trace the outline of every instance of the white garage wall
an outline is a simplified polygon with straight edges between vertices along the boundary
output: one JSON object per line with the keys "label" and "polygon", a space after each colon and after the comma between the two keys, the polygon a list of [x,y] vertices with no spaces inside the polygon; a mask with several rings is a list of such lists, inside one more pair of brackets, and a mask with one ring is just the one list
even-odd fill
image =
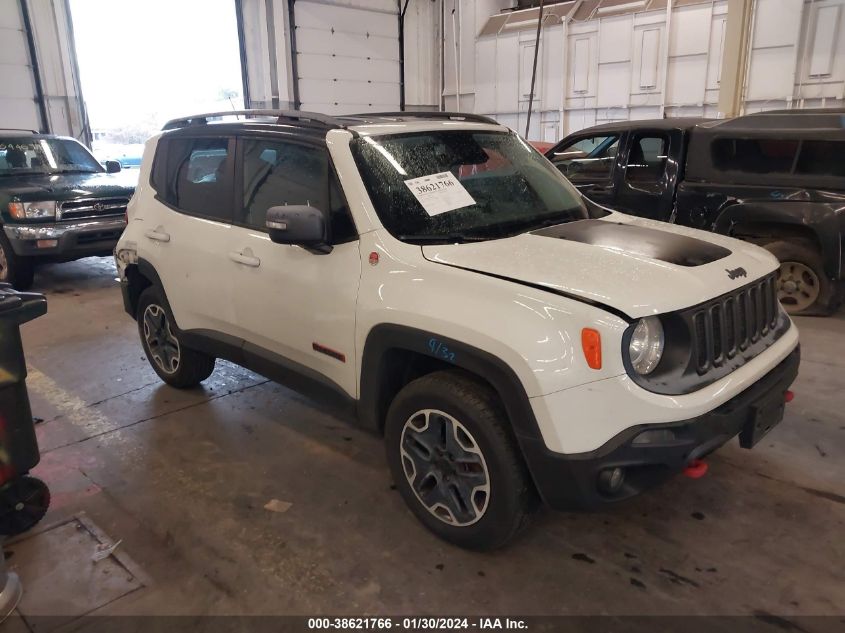
{"label": "white garage wall", "polygon": [[406,110],[436,110],[441,106],[441,45],[442,41],[441,24],[441,2],[428,0],[410,0],[405,17],[405,86]]}
{"label": "white garage wall", "polygon": [[[550,141],[587,126],[607,121],[682,116],[718,116],[718,102],[728,4],[726,0],[672,2],[672,11],[666,12],[666,2],[652,2],[650,6],[662,5],[659,10],[634,11],[556,23],[544,22],[541,38],[530,139]],[[845,81],[845,0],[755,0],[749,56],[745,82],[743,111],[792,107],[842,106]],[[524,134],[535,33],[533,26],[488,35],[478,35],[489,18],[513,3],[493,0],[443,0],[448,14],[456,6],[459,50],[455,53],[451,19],[445,20],[446,42],[444,53],[444,100],[447,110],[456,106],[456,76],[454,62],[459,60],[461,108],[490,115]],[[475,60],[472,68],[467,68],[467,60]]]}
{"label": "white garage wall", "polygon": [[[605,121],[699,115],[716,116],[722,44],[727,7],[726,0],[675,7],[669,15],[664,9],[639,13],[630,12],[587,20],[544,25],[541,36],[538,76],[529,139],[553,141],[570,132]],[[491,115],[524,134],[525,127],[535,30],[528,29],[478,37],[476,41],[477,60],[474,105],[477,112]]]}
{"label": "white garage wall", "polygon": [[[728,0],[647,0],[646,11],[615,0],[605,0],[611,11],[579,10],[592,2],[555,4],[564,17],[571,7],[573,19],[547,19],[542,30],[530,138],[550,141],[587,126],[606,121],[681,116],[717,116],[728,12]],[[409,0],[405,30],[406,109],[458,109],[491,115],[524,134],[528,108],[535,33],[532,23],[482,36],[489,19],[514,6],[514,0]],[[302,108],[334,113],[398,109],[400,100],[398,29],[399,0],[295,0],[296,64]],[[842,105],[845,86],[845,0],[754,0],[742,110]],[[288,0],[242,0],[251,104],[288,107],[294,104],[288,23]]]}
{"label": "white garage wall", "polygon": [[841,107],[845,101],[845,0],[756,0],[750,58],[744,97],[746,111],[757,111],[775,108],[802,107]]}
{"label": "white garage wall", "polygon": [[[86,142],[90,141],[79,81],[69,10],[67,0],[17,0],[0,0],[0,127],[32,129],[77,137]],[[30,54],[22,8],[27,8],[35,49],[35,64]],[[37,94],[39,85],[44,99],[46,120],[42,120]]]}
{"label": "white garage wall", "polygon": [[39,130],[43,126],[36,95],[36,87],[33,74],[23,17],[17,0],[2,0],[0,7],[0,111],[2,115],[0,127]]}
{"label": "white garage wall", "polygon": [[249,108],[274,108],[293,109],[293,103],[288,14],[288,4],[283,0],[238,0],[236,4],[236,11],[239,15],[239,30],[242,52],[242,70],[245,75],[245,106]]}

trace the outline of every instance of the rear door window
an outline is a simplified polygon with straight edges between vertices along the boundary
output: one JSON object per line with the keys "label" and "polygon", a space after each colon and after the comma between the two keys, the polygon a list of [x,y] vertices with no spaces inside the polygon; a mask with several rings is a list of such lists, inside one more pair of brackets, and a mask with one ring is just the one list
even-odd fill
{"label": "rear door window", "polygon": [[163,165],[156,164],[154,183],[161,199],[169,205],[187,213],[225,222],[232,222],[233,176],[232,141],[227,138],[173,138],[164,141]]}
{"label": "rear door window", "polygon": [[634,135],[631,144],[625,174],[626,181],[634,183],[656,183],[660,182],[665,171],[669,143],[668,136],[657,134]]}
{"label": "rear door window", "polygon": [[562,148],[556,150],[552,153],[551,162],[569,179],[575,183],[582,181],[607,180],[611,179],[619,144],[619,134],[583,137]]}

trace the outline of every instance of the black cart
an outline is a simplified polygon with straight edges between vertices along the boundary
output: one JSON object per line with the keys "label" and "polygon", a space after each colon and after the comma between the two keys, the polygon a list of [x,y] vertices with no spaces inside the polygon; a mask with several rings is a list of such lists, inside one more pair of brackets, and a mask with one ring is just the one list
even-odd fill
{"label": "black cart", "polygon": [[47,310],[46,298],[42,294],[17,292],[8,284],[0,283],[0,535],[12,535],[22,533],[34,526],[45,515],[50,499],[49,490],[41,480],[27,474],[39,461],[40,457],[25,380],[27,373],[20,333],[20,325],[45,314]]}

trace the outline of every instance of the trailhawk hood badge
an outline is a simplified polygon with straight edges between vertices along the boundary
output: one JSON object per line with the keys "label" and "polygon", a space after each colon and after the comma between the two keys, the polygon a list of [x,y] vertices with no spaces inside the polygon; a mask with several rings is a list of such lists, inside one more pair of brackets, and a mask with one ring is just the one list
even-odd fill
{"label": "trailhawk hood badge", "polygon": [[727,273],[729,278],[732,280],[742,277],[744,278],[747,277],[747,272],[743,267],[739,267],[734,269],[725,269]]}

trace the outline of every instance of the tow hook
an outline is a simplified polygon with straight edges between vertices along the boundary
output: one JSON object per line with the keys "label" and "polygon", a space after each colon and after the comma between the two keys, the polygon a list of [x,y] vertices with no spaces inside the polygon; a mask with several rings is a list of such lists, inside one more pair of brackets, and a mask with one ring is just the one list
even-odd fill
{"label": "tow hook", "polygon": [[693,479],[698,479],[704,476],[708,470],[708,465],[704,460],[694,459],[684,468],[683,473],[686,477]]}
{"label": "tow hook", "polygon": [[789,403],[792,402],[795,396],[794,392],[790,390],[787,390],[784,395],[784,399],[785,403]]}

